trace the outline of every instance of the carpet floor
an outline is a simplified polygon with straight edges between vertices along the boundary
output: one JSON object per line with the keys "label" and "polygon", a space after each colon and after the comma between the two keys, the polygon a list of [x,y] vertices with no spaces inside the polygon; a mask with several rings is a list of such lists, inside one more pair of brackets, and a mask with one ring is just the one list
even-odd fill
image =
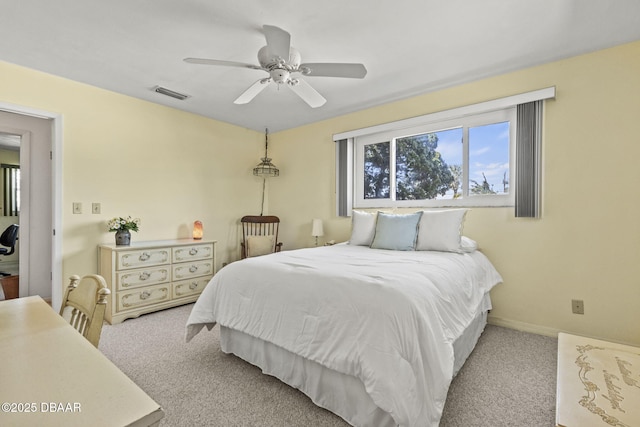
{"label": "carpet floor", "polygon": [[[167,427],[221,426],[300,427],[349,426],[341,418],[315,405],[302,393],[263,373],[259,369],[234,356],[221,353],[219,345],[219,328],[201,332],[188,344],[184,342],[186,320],[192,308],[190,304],[127,320],[117,325],[104,325],[99,349],[163,408],[166,414],[160,426]],[[470,357],[451,384],[440,427],[497,427],[501,426],[540,427],[555,425],[555,400],[557,349],[556,339],[488,325]]]}

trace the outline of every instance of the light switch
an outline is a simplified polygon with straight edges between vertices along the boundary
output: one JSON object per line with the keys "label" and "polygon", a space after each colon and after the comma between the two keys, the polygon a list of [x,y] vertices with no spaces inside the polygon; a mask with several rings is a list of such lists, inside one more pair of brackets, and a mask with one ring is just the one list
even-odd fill
{"label": "light switch", "polygon": [[73,205],[73,214],[81,214],[82,212],[82,203],[80,202],[74,202]]}
{"label": "light switch", "polygon": [[92,203],[92,214],[100,214],[101,212],[101,204],[99,203],[94,203],[96,202]]}

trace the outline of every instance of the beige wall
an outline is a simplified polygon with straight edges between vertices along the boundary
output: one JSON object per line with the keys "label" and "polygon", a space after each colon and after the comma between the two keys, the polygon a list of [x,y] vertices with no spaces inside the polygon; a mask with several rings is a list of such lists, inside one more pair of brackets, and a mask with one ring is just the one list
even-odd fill
{"label": "beige wall", "polygon": [[[107,231],[106,221],[115,216],[132,216],[141,218],[141,230],[132,236],[132,240],[158,240],[190,237],[193,221],[200,220],[204,223],[204,238],[218,240],[218,269],[224,263],[238,258],[238,221],[243,214],[260,212],[261,180],[252,176],[251,168],[259,162],[265,137],[260,133],[212,120],[10,64],[0,62],[0,101],[36,109],[59,113],[63,121],[63,235],[63,284],[69,275],[95,273],[97,269],[97,244],[114,242],[114,234]],[[72,214],[72,202],[82,202],[83,214]],[[101,202],[101,214],[91,214],[91,202]]]}
{"label": "beige wall", "polygon": [[[326,236],[322,240],[348,240],[350,220],[335,217],[333,134],[358,128],[434,112],[555,85],[558,99],[547,103],[545,118],[543,219],[515,219],[512,208],[478,208],[469,213],[464,233],[477,240],[505,279],[493,292],[492,322],[548,334],[561,330],[640,345],[639,311],[640,299],[640,226],[635,217],[639,207],[640,168],[635,164],[640,155],[636,122],[640,111],[640,42],[431,93],[271,135],[270,153],[282,176],[270,181],[269,212],[283,218],[282,237],[286,250],[312,245],[311,219],[323,218]],[[204,222],[205,237],[219,240],[218,264],[238,258],[238,218],[247,213],[259,213],[261,181],[251,175],[251,169],[260,159],[264,141],[262,134],[1,62],[0,101],[60,113],[63,118],[63,276],[96,272],[96,245],[114,240],[105,223],[112,216],[134,215],[142,219],[141,231],[132,237],[138,240],[154,240],[189,236],[192,222],[198,219]],[[569,307],[571,298],[584,299],[585,315],[573,315]],[[84,214],[71,214],[72,202],[83,202]],[[102,203],[101,215],[90,214],[91,202]]]}
{"label": "beige wall", "polygon": [[[492,291],[494,306],[491,316],[492,323],[548,334],[565,331],[640,345],[640,221],[636,218],[640,204],[640,135],[637,124],[640,117],[640,42],[638,42],[444,90],[275,134],[272,155],[281,172],[281,179],[272,181],[271,212],[282,217],[286,227],[281,236],[286,248],[311,246],[314,240],[310,235],[312,218],[323,218],[325,227],[323,242],[332,239],[343,241],[349,238],[350,219],[335,218],[335,152],[331,137],[337,133],[489,100],[551,86],[557,87],[557,99],[547,102],[545,114],[543,215],[541,219],[516,219],[512,208],[475,208],[467,216],[465,234],[476,239],[503,276],[504,282]],[[584,299],[585,315],[571,314],[571,299]]]}

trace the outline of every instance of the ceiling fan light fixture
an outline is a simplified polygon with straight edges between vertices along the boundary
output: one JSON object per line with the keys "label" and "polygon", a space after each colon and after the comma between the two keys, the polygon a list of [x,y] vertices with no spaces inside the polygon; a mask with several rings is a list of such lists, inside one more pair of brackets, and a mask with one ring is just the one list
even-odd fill
{"label": "ceiling fan light fixture", "polygon": [[288,81],[290,76],[290,72],[288,70],[281,68],[275,68],[269,71],[270,75],[274,82],[280,84],[284,83]]}
{"label": "ceiling fan light fixture", "polygon": [[296,78],[294,73],[299,73],[304,76],[323,77],[364,78],[367,72],[363,64],[355,63],[308,63],[302,64],[300,52],[291,46],[291,35],[283,29],[270,25],[262,25],[267,45],[259,49],[258,54],[259,66],[232,61],[200,58],[184,58],[188,63],[246,68],[268,72],[270,77],[257,80],[236,99],[233,103],[240,105],[249,103],[266,87],[266,83],[273,81],[279,87],[286,83],[290,89],[312,108],[318,108],[326,103],[326,99],[304,80]]}

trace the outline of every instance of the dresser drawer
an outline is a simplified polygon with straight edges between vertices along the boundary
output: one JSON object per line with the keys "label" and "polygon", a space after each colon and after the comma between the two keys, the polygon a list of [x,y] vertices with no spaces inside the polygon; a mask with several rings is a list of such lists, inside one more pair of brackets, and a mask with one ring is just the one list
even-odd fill
{"label": "dresser drawer", "polygon": [[176,264],[172,266],[173,269],[172,280],[175,281],[201,276],[213,274],[213,260],[208,260],[204,261],[200,261],[184,263],[180,264]]}
{"label": "dresser drawer", "polygon": [[172,262],[175,263],[183,262],[213,258],[213,244],[203,244],[199,245],[185,246],[173,248],[173,255]]}
{"label": "dresser drawer", "polygon": [[150,287],[142,288],[116,293],[117,299],[117,311],[131,310],[136,308],[154,304],[161,302],[171,300],[171,284],[165,284]]}
{"label": "dresser drawer", "polygon": [[160,265],[169,263],[171,258],[171,248],[152,248],[154,249],[149,249],[121,252],[117,254],[116,270],[121,270],[137,268],[148,266]]}
{"label": "dresser drawer", "polygon": [[171,267],[167,264],[166,266],[150,267],[150,268],[130,270],[120,271],[116,273],[116,289],[120,291],[142,286],[148,286],[171,281]]}
{"label": "dresser drawer", "polygon": [[201,293],[213,276],[205,276],[177,282],[173,282],[173,291],[172,298],[180,298]]}

